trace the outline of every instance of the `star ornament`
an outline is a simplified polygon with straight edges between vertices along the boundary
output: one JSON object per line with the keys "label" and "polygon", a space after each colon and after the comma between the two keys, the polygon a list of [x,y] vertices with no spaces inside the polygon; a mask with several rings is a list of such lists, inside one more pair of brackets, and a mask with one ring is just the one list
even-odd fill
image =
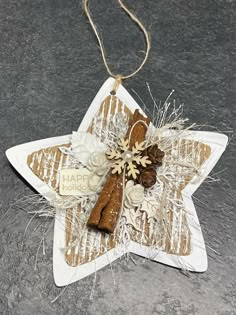
{"label": "star ornament", "polygon": [[[69,135],[41,140],[19,145],[8,150],[6,154],[9,160],[14,167],[31,185],[35,189],[52,204],[57,204],[54,229],[53,258],[54,279],[57,286],[64,286],[81,279],[106,266],[126,253],[133,253],[175,267],[191,271],[202,272],[207,269],[207,256],[203,237],[196,211],[191,197],[216,164],[226,147],[228,139],[225,135],[211,132],[184,130],[175,127],[181,125],[177,115],[173,125],[161,124],[165,113],[158,118],[152,117],[154,123],[149,126],[145,143],[137,142],[130,148],[125,138],[127,123],[137,109],[144,114],[138,105],[121,84],[115,96],[110,94],[114,85],[114,78],[109,78],[100,89],[88,110],[77,132]],[[89,227],[87,221],[99,198],[99,193],[95,187],[89,196],[77,196],[76,203],[72,196],[66,199],[68,206],[63,212],[60,205],[65,203],[64,197],[59,195],[60,171],[69,167],[74,168],[87,168],[91,174],[91,179],[96,178],[97,182],[105,188],[104,179],[111,169],[114,177],[118,177],[124,167],[128,170],[130,179],[126,182],[117,181],[111,197],[119,196],[122,190],[122,201],[123,205],[115,231],[111,234]],[[155,140],[165,154],[162,165],[157,167],[156,184],[147,189],[135,181],[141,165],[148,172],[149,158],[140,154],[150,139]],[[90,152],[90,160],[85,152],[86,142],[89,134],[93,135],[93,145],[99,148],[99,152]],[[78,157],[83,156],[83,161],[78,162],[75,158],[75,150]],[[107,156],[102,150],[107,147]],[[84,139],[82,146],[79,139]]]}

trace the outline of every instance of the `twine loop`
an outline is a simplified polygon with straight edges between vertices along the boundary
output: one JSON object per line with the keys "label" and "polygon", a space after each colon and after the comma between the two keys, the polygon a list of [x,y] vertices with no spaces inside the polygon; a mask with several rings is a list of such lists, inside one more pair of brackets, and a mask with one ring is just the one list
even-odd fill
{"label": "twine loop", "polygon": [[118,2],[120,6],[126,13],[134,23],[136,23],[139,28],[140,28],[144,35],[146,43],[146,49],[144,58],[142,62],[138,68],[130,74],[126,75],[119,74],[119,75],[115,74],[110,68],[108,64],[104,47],[101,38],[94,22],[92,18],[92,16],[89,9],[89,0],[84,0],[84,10],[88,19],[97,39],[101,52],[104,64],[109,75],[116,79],[115,80],[114,86],[112,91],[114,95],[122,81],[123,80],[133,77],[135,75],[142,69],[148,58],[151,46],[150,37],[148,32],[140,20],[128,9],[126,5],[124,5],[123,0],[118,0]]}

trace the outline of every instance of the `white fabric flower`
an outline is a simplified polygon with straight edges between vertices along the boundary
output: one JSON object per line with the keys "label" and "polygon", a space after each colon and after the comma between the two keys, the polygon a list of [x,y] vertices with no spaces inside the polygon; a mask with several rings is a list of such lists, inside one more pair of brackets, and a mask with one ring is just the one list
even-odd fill
{"label": "white fabric flower", "polygon": [[131,180],[127,182],[125,190],[125,203],[124,201],[125,207],[130,208],[138,207],[142,202],[144,198],[144,187],[139,184],[135,185],[134,183],[135,182]]}
{"label": "white fabric flower", "polygon": [[85,166],[88,166],[89,160],[91,156],[94,152],[102,151],[105,152],[107,148],[106,148],[105,144],[102,143],[99,138],[89,133],[83,132],[78,132],[73,132],[71,138],[71,148],[75,158]]}
{"label": "white fabric flower", "polygon": [[95,174],[96,173],[91,173],[91,174],[88,178],[88,184],[90,189],[95,192],[99,192],[99,191],[101,184],[101,177]]}
{"label": "white fabric flower", "polygon": [[88,168],[89,168],[94,171],[98,175],[102,175],[108,170],[109,164],[109,163],[106,157],[105,152],[100,151],[99,153],[99,151],[97,152],[92,153],[88,161]]}

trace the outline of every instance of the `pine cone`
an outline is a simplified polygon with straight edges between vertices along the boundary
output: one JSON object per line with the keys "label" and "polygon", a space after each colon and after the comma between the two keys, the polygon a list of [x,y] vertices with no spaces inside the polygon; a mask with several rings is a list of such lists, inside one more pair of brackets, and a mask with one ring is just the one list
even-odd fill
{"label": "pine cone", "polygon": [[149,147],[144,151],[144,155],[146,155],[148,156],[150,161],[156,166],[160,166],[162,165],[162,161],[165,155],[165,153],[161,150],[159,149],[157,144],[154,145]]}
{"label": "pine cone", "polygon": [[138,175],[137,180],[139,183],[140,184],[146,188],[149,188],[153,186],[156,182],[156,172],[155,168],[151,167],[148,167],[140,170],[140,174]]}

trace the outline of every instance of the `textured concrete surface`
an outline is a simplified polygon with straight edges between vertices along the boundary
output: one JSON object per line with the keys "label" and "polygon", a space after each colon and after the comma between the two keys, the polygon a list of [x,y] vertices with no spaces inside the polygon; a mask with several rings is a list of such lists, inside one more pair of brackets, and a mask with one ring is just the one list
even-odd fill
{"label": "textured concrete surface", "polygon": [[[150,314],[188,314],[231,315],[236,314],[236,191],[235,140],[233,139],[213,173],[223,170],[218,176],[220,182],[204,183],[195,195],[195,202],[206,242],[208,246],[209,262],[208,271],[202,274],[191,274],[187,276],[178,270],[136,257],[137,265],[121,260],[113,264],[116,286],[109,267],[98,272],[93,302],[89,300],[93,280],[92,276],[70,286],[56,304],[50,303],[62,290],[54,285],[52,270],[52,231],[48,237],[45,256],[40,252],[36,271],[34,270],[35,256],[40,240],[41,229],[34,230],[41,221],[35,220],[27,233],[24,249],[21,248],[23,233],[29,217],[24,211],[12,209],[0,223],[0,314]],[[4,152],[8,147],[33,140],[66,134],[77,128],[92,99],[107,76],[94,36],[82,12],[80,0],[4,0],[0,0],[0,165],[0,197],[1,215],[3,215],[12,201],[32,192],[29,186],[16,174],[7,161]],[[233,94],[235,79],[233,70],[235,35],[234,25],[236,4],[235,0],[160,0],[156,1],[126,0],[127,5],[134,10],[152,33],[152,51],[147,64],[139,75],[124,84],[133,95],[132,89],[138,92],[151,110],[152,104],[144,82],[149,82],[156,99],[164,101],[174,87],[176,101],[185,103],[185,114],[193,121],[206,125],[207,130],[214,126],[221,131],[235,130],[236,121],[236,108]],[[133,70],[141,60],[144,41],[139,31],[119,9],[116,0],[91,0],[91,9],[101,32],[110,62],[118,72]],[[219,254],[212,251],[209,247],[215,249]]]}

